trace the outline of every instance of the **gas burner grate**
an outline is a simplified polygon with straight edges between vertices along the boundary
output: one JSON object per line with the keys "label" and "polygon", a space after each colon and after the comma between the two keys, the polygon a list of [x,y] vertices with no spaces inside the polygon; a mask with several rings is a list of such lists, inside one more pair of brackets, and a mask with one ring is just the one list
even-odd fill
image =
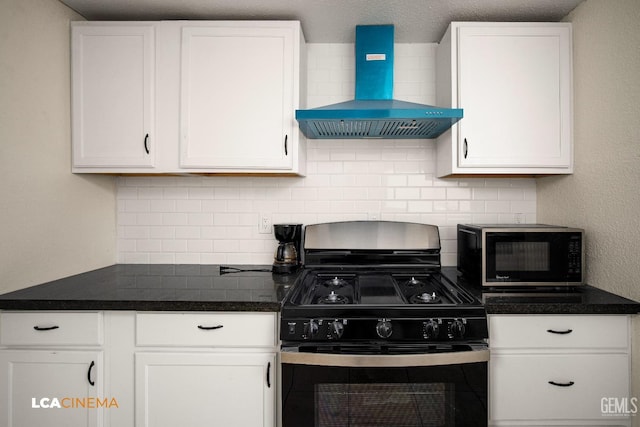
{"label": "gas burner grate", "polygon": [[332,278],[327,280],[323,280],[322,285],[324,286],[332,288],[337,288],[346,286],[349,282],[345,279],[336,276]]}
{"label": "gas burner grate", "polygon": [[434,292],[430,293],[426,292],[416,294],[412,295],[409,300],[411,304],[437,304],[441,302],[441,298]]}
{"label": "gas burner grate", "polygon": [[318,298],[316,302],[319,304],[347,304],[351,301],[349,298],[343,295],[335,293],[335,291],[331,291],[329,295],[323,296]]}
{"label": "gas burner grate", "polygon": [[417,279],[413,276],[403,284],[408,287],[420,287],[425,286],[425,282],[421,280]]}

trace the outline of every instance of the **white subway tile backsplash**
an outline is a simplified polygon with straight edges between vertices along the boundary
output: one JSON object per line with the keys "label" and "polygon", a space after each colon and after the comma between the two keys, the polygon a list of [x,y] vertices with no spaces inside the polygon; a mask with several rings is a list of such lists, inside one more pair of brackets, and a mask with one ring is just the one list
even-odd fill
{"label": "white subway tile backsplash", "polygon": [[420,189],[418,188],[409,187],[406,187],[402,188],[397,188],[395,191],[395,198],[400,200],[404,199],[408,200],[415,199],[420,199]]}
{"label": "white subway tile backsplash", "polygon": [[407,208],[408,212],[414,213],[418,213],[433,212],[433,203],[435,202],[429,201],[409,201],[407,205],[408,209]]}
{"label": "white subway tile backsplash", "polygon": [[125,212],[133,212],[137,213],[144,212],[150,212],[150,202],[147,200],[132,200],[128,199],[124,201],[124,208]]}
{"label": "white subway tile backsplash", "polygon": [[175,211],[178,212],[194,213],[195,212],[202,212],[202,200],[194,200],[190,199],[188,200],[177,200],[175,204]]}
{"label": "white subway tile backsplash", "polygon": [[421,193],[421,198],[429,200],[442,200],[446,199],[447,195],[447,191],[445,188],[435,187],[425,187],[420,189]]}
{"label": "white subway tile backsplash", "polygon": [[498,190],[498,200],[520,200],[524,199],[524,192],[522,188],[515,187],[511,188],[502,188]]}
{"label": "white subway tile backsplash", "polygon": [[498,213],[498,214],[507,212],[511,212],[510,205],[512,204],[508,201],[487,201],[486,204],[485,211],[488,213]]}
{"label": "white subway tile backsplash", "polygon": [[528,213],[535,212],[536,208],[536,204],[535,201],[512,201],[511,204],[511,212],[516,213]]}
{"label": "white subway tile backsplash", "polygon": [[167,212],[176,212],[176,200],[150,200],[149,208],[150,212],[164,213]]}
{"label": "white subway tile backsplash", "polygon": [[[518,216],[528,222],[536,222],[536,188],[534,179],[487,178],[435,179],[435,140],[308,140],[307,145],[307,177],[120,177],[117,181],[118,261],[132,263],[271,264],[277,241],[272,234],[258,234],[259,215],[270,215],[273,224],[289,222],[307,224],[330,221],[378,219],[430,223],[440,226],[443,265],[456,265],[456,224],[472,222],[483,223],[516,222]],[[353,44],[308,44],[308,93],[307,106],[311,108],[353,98],[354,86]],[[395,98],[414,102],[435,104],[435,44],[396,44]]]}
{"label": "white subway tile backsplash", "polygon": [[168,226],[179,226],[188,225],[187,214],[183,213],[174,213],[171,212],[163,214],[163,225]]}
{"label": "white subway tile backsplash", "polygon": [[452,200],[471,200],[471,189],[469,188],[451,187],[446,189],[446,195],[447,199]]}
{"label": "white subway tile backsplash", "polygon": [[498,200],[498,188],[473,188],[473,200]]}
{"label": "white subway tile backsplash", "polygon": [[183,239],[166,239],[162,241],[162,248],[163,252],[169,253],[176,252],[187,252],[187,240]]}
{"label": "white subway tile backsplash", "polygon": [[141,224],[152,226],[159,226],[163,225],[163,213],[140,213],[136,215],[136,223]]}
{"label": "white subway tile backsplash", "polygon": [[[202,231],[204,227],[194,226],[186,226],[184,227],[164,227],[168,230],[172,230],[171,229],[175,230],[174,233],[176,239],[200,239],[203,235]],[[168,239],[168,236],[164,237]]]}

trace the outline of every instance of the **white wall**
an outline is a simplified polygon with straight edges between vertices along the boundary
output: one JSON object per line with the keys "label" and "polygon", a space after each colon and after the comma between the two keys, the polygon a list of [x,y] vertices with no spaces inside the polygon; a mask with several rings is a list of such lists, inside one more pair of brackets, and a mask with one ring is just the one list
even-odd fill
{"label": "white wall", "polygon": [[83,19],[56,0],[0,0],[0,293],[115,263],[115,187],[113,178],[77,176],[70,174],[70,51],[69,21]]}
{"label": "white wall", "polygon": [[[307,178],[223,177],[131,177],[118,179],[118,261],[134,263],[194,263],[271,264],[276,243],[272,234],[258,234],[258,219],[261,212],[270,214],[274,223],[293,222],[306,224],[329,221],[374,218],[430,223],[440,226],[443,249],[443,265],[455,265],[455,224],[462,222],[514,222],[516,213],[525,221],[536,222],[536,192],[534,179],[435,179],[435,140],[308,140]],[[308,107],[314,107],[352,99],[354,90],[354,57],[352,44],[308,44]],[[395,97],[402,100],[433,104],[435,99],[435,44],[397,44],[395,50]]]}
{"label": "white wall", "polygon": [[[565,19],[573,23],[574,43],[574,84],[575,174],[566,177],[546,178],[538,180],[538,219],[543,222],[561,223],[581,227],[586,230],[586,251],[587,280],[591,285],[640,301],[640,82],[638,78],[640,74],[640,2],[636,0],[620,0],[616,1],[586,0]],[[634,396],[640,396],[640,328],[636,317],[634,336]],[[640,425],[640,416],[635,416],[633,425]]]}

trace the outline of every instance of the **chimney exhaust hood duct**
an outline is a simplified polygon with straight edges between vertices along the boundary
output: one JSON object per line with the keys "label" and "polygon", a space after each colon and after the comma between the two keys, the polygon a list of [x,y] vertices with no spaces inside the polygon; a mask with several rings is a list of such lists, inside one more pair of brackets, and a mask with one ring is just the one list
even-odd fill
{"label": "chimney exhaust hood duct", "polygon": [[436,138],[463,117],[463,110],[442,108],[396,100],[393,99],[394,25],[372,25],[370,26],[356,26],[356,41],[355,45],[356,63],[356,77],[355,100],[304,110],[296,110],[296,118],[303,133],[306,137],[313,139],[401,138],[430,139]]}

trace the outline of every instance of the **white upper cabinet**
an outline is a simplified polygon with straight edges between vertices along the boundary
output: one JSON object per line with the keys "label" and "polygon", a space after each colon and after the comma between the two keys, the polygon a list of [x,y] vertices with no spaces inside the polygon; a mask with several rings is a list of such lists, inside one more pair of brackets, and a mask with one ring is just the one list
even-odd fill
{"label": "white upper cabinet", "polygon": [[294,26],[284,26],[276,28],[215,26],[187,27],[182,30],[180,144],[181,149],[180,166],[184,168],[223,168],[292,169],[294,134],[297,130],[294,120],[294,46],[297,36]]}
{"label": "white upper cabinet", "polygon": [[438,139],[438,177],[465,174],[572,174],[572,68],[571,25],[562,23],[451,23],[438,48],[437,57],[437,105],[464,108],[464,118]]}
{"label": "white upper cabinet", "polygon": [[155,159],[154,130],[155,25],[147,23],[101,23],[73,22],[72,27],[72,138],[74,171],[82,171],[78,168],[89,168],[88,173],[93,168],[115,168],[122,167],[153,168]]}
{"label": "white upper cabinet", "polygon": [[305,168],[305,140],[299,131],[294,115],[296,109],[302,108],[306,55],[304,38],[298,21],[164,21],[141,25],[118,23],[87,22],[73,26],[73,86],[74,172],[119,173],[270,173],[303,175]]}

